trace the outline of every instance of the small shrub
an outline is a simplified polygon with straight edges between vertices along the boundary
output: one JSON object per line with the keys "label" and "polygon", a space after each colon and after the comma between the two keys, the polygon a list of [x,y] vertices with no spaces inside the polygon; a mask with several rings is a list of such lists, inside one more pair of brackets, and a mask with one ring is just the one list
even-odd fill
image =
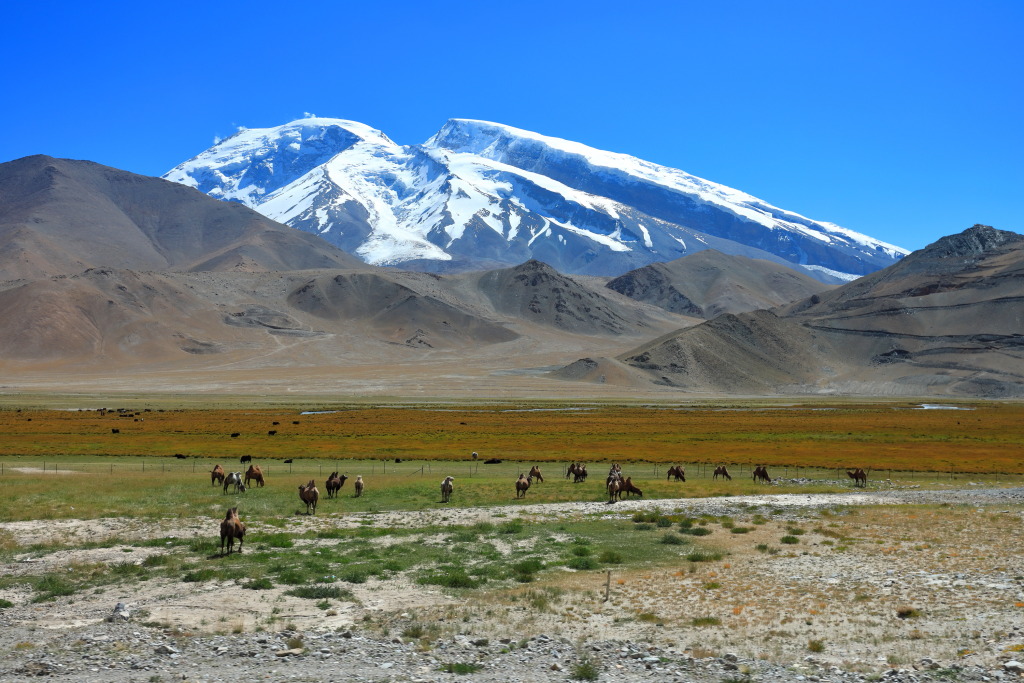
{"label": "small shrub", "polygon": [[572,554],[578,557],[586,557],[591,555],[591,549],[586,546],[576,546],[571,549]]}
{"label": "small shrub", "polygon": [[441,568],[437,571],[426,575],[418,579],[419,583],[430,585],[438,585],[449,588],[475,588],[479,586],[480,582],[474,579],[467,574],[465,569],[461,567],[450,567],[446,568]]}
{"label": "small shrub", "polygon": [[690,624],[694,627],[716,626],[721,625],[721,621],[719,618],[711,616],[706,616],[702,617],[698,617],[691,620]]}
{"label": "small shrub", "polygon": [[269,579],[264,577],[265,578],[254,579],[247,582],[242,585],[242,588],[252,590],[266,590],[271,589],[275,586]]}
{"label": "small shrub", "polygon": [[604,564],[622,564],[624,560],[623,556],[618,552],[613,550],[605,550],[598,556],[598,561]]}
{"label": "small shrub", "polygon": [[182,578],[182,582],[200,582],[212,580],[218,575],[215,570],[208,568],[203,568],[187,572]]}
{"label": "small shrub", "polygon": [[711,581],[703,584],[702,588],[706,590],[713,590],[721,588],[721,584],[719,582]]}
{"label": "small shrub", "polygon": [[748,527],[735,526],[729,531],[734,534],[745,534],[750,532],[752,530]]}
{"label": "small shrub", "polygon": [[659,528],[667,528],[672,526],[672,520],[667,517],[659,517],[656,522],[656,526]]}
{"label": "small shrub", "polygon": [[566,564],[567,567],[578,570],[591,570],[599,568],[599,562],[592,557],[572,557]]}
{"label": "small shrub", "polygon": [[710,535],[712,532],[711,530],[705,527],[690,527],[681,529],[681,533],[698,537]]}
{"label": "small shrub", "polygon": [[808,642],[807,647],[808,650],[813,653],[819,653],[823,652],[825,648],[822,640],[813,639]]}
{"label": "small shrub", "polygon": [[648,531],[654,529],[654,525],[647,523],[639,523],[634,525],[634,530],[639,531]]}
{"label": "small shrub", "polygon": [[789,535],[781,537],[780,542],[784,544],[799,544],[799,539],[795,536]]}
{"label": "small shrub", "polygon": [[788,527],[787,530],[788,534],[795,536],[803,535],[807,532],[803,529],[798,527]]}
{"label": "small shrub", "polygon": [[570,674],[570,680],[591,681],[595,681],[599,679],[600,673],[599,667],[588,657],[584,657],[572,667]]}
{"label": "small shrub", "polygon": [[897,609],[896,614],[897,618],[904,619],[915,618],[920,616],[920,612],[915,608],[908,606],[904,606]]}
{"label": "small shrub", "polygon": [[14,603],[8,600],[4,599],[0,599],[0,609],[4,608],[8,608],[14,606]]}
{"label": "small shrub", "polygon": [[421,624],[416,623],[408,625],[401,633],[402,638],[419,639],[425,636],[426,630]]}

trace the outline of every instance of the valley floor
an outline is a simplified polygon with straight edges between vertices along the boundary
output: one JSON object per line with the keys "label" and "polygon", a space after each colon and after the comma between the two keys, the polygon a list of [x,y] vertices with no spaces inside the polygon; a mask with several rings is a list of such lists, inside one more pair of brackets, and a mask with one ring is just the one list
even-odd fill
{"label": "valley floor", "polygon": [[[1015,680],[1024,649],[1024,489],[986,489],[968,486],[948,491],[895,490],[859,493],[558,504],[317,517],[302,522],[328,528],[384,527],[414,529],[520,518],[527,522],[559,521],[571,532],[573,521],[608,516],[629,519],[638,512],[655,510],[698,518],[711,533],[700,543],[719,554],[703,562],[682,545],[677,561],[612,572],[554,569],[539,575],[534,583],[446,594],[400,576],[350,586],[355,599],[326,606],[283,595],[281,589],[245,591],[235,582],[186,583],[162,579],[108,586],[53,602],[34,603],[17,593],[0,595],[13,605],[0,610],[0,678],[90,681],[164,681],[319,680],[337,676],[366,681],[559,681],[571,679],[696,681],[751,680]],[[18,545],[60,539],[71,549],[45,555],[24,553],[3,574],[85,566],[96,562],[139,561],[162,548],[74,547],[99,540],[207,536],[217,520],[165,520],[157,523],[118,519],[5,523],[1,529]],[[117,602],[126,604],[130,618],[106,622]],[[441,670],[458,665],[474,672],[461,677]],[[425,531],[421,543],[437,542]],[[625,532],[661,534],[664,529]]]}

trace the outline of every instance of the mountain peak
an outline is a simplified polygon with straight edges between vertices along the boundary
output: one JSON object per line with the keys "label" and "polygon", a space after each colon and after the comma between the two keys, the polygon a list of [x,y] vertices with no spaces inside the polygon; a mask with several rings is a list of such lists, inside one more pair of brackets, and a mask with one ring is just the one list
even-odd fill
{"label": "mountain peak", "polygon": [[900,260],[906,251],[852,231],[775,207],[744,192],[630,156],[489,121],[451,118],[425,144],[401,146],[367,125],[341,119],[305,118],[273,128],[244,130],[172,170],[164,177],[195,187],[217,198],[244,203],[274,219],[323,238],[375,265],[413,264],[419,270],[453,271],[510,266],[536,257],[562,272],[613,276],[653,262],[669,261],[710,247],[729,254],[786,262],[819,278],[853,279]]}
{"label": "mountain peak", "polygon": [[922,253],[934,256],[945,257],[974,257],[1000,247],[1005,244],[1022,240],[1024,236],[1010,231],[997,230],[991,226],[980,224],[977,224],[958,234],[945,236],[925,248]]}

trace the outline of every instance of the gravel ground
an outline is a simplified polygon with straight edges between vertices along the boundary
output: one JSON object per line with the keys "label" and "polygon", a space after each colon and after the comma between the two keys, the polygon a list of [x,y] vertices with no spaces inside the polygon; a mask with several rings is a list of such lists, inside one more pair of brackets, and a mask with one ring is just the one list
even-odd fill
{"label": "gravel ground", "polygon": [[[778,593],[738,602],[745,618],[770,604],[781,614],[804,594],[823,600],[854,584],[886,606],[913,599],[930,611],[911,632],[896,620],[874,616],[877,639],[852,639],[846,652],[808,653],[801,617],[784,629],[801,647],[790,647],[780,626],[734,625],[722,632],[715,647],[694,647],[693,630],[667,619],[662,625],[611,620],[612,605],[594,608],[589,619],[525,621],[484,619],[467,623],[429,643],[358,626],[358,614],[349,615],[353,626],[223,634],[144,625],[130,613],[138,607],[127,599],[123,618],[106,595],[68,605],[23,603],[0,611],[0,680],[133,681],[320,681],[342,676],[354,681],[567,681],[586,673],[588,663],[599,680],[688,681],[860,681],[1019,680],[1024,672],[1024,568],[1019,541],[1024,489],[967,488],[938,491],[891,489],[846,494],[776,495],[705,499],[625,501],[612,506],[600,503],[533,505],[459,511],[459,522],[468,524],[500,514],[533,517],[631,513],[639,508],[682,509],[691,514],[740,515],[752,505],[780,510],[780,519],[846,506],[941,504],[962,507],[966,536],[976,552],[957,554],[966,541],[950,537],[948,547],[910,551],[911,540],[892,552],[885,539],[844,555],[824,554],[825,548],[770,559],[740,554],[716,574],[748,587],[759,579]],[[691,614],[733,598],[695,588],[705,577],[653,572],[632,578],[619,590],[618,601],[628,603],[665,590],[666,582],[674,581],[680,600],[691,600]],[[870,621],[868,615],[851,609],[817,616],[805,633],[826,633],[830,642]],[[419,525],[436,520],[439,513],[430,511],[399,516],[373,515],[375,523]],[[399,625],[408,607],[401,597],[380,606]],[[480,669],[468,675],[441,671],[448,664],[475,664]],[[29,524],[3,526],[14,535],[34,533]],[[976,652],[955,656],[957,645],[966,637]],[[865,528],[887,533],[875,517],[864,519]],[[988,539],[977,531],[993,524],[999,528]],[[904,654],[899,662],[885,658],[895,648]],[[649,610],[665,610],[664,603],[652,599]],[[775,646],[775,655],[757,654]],[[124,528],[104,528],[112,536]]]}

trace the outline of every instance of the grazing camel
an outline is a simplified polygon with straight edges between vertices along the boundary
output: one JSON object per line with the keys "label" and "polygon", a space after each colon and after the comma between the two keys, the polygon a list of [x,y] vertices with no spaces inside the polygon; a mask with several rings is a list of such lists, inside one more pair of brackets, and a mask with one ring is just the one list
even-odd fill
{"label": "grazing camel", "polygon": [[860,468],[858,468],[853,471],[847,471],[848,478],[854,479],[856,486],[866,486],[867,476],[864,470]]}
{"label": "grazing camel", "polygon": [[642,490],[641,490],[632,483],[631,477],[627,477],[624,481],[621,482],[621,492],[625,492],[630,496],[635,493],[642,498],[643,496]]}
{"label": "grazing camel", "polygon": [[579,464],[575,473],[574,483],[579,483],[584,482],[587,478],[587,470],[585,464]]}
{"label": "grazing camel", "polygon": [[726,479],[731,481],[732,477],[728,472],[725,466],[720,465],[716,467],[714,471],[713,478],[715,481],[720,475]]}
{"label": "grazing camel", "polygon": [[[567,468],[565,478],[567,479],[571,477],[577,477],[581,469],[585,469],[584,464],[574,462],[569,464]],[[573,481],[578,482],[578,478]]]}
{"label": "grazing camel", "polygon": [[341,488],[347,479],[348,475],[341,475],[337,471],[332,472],[326,483],[326,487],[329,498],[332,498],[339,494]]}
{"label": "grazing camel", "polygon": [[532,480],[535,479],[540,483],[544,482],[539,466],[534,465],[531,469],[529,473],[528,478]]}
{"label": "grazing camel", "polygon": [[319,496],[318,488],[317,490],[314,480],[311,479],[306,485],[298,485],[299,498],[307,505],[307,515],[315,514],[317,504]]}
{"label": "grazing camel", "polygon": [[243,484],[241,474],[240,472],[231,472],[225,476],[223,484],[223,492],[226,493],[229,487],[234,486],[234,492],[238,493]]}
{"label": "grazing camel", "polygon": [[233,545],[236,538],[239,540],[239,547],[238,552],[242,553],[242,548],[246,527],[240,520],[237,513],[237,507],[233,507],[228,510],[220,526],[221,554],[224,555],[225,542],[227,542],[227,553],[230,554],[233,550]]}
{"label": "grazing camel", "polygon": [[447,503],[449,502],[454,488],[453,484],[454,478],[453,476],[447,476],[441,483],[441,493],[442,501],[440,502]]}
{"label": "grazing camel", "polygon": [[770,484],[772,480],[768,474],[766,467],[762,466],[759,466],[753,470],[753,477],[754,481],[761,483],[768,483]]}
{"label": "grazing camel", "polygon": [[261,487],[265,485],[264,478],[261,468],[257,465],[250,465],[245,474],[244,481],[245,486],[249,486],[251,480],[255,480],[256,484]]}
{"label": "grazing camel", "polygon": [[364,483],[361,475],[357,475],[354,485],[355,493],[355,497],[361,497],[364,489]]}
{"label": "grazing camel", "polygon": [[222,484],[225,477],[225,472],[223,468],[220,464],[216,464],[210,473],[211,477],[211,485]]}
{"label": "grazing camel", "polygon": [[525,497],[526,493],[530,487],[532,479],[521,473],[515,484],[516,490],[516,498]]}
{"label": "grazing camel", "polygon": [[680,466],[676,465],[669,468],[667,472],[666,482],[674,477],[676,481],[680,481],[684,482],[686,481],[684,469]]}

